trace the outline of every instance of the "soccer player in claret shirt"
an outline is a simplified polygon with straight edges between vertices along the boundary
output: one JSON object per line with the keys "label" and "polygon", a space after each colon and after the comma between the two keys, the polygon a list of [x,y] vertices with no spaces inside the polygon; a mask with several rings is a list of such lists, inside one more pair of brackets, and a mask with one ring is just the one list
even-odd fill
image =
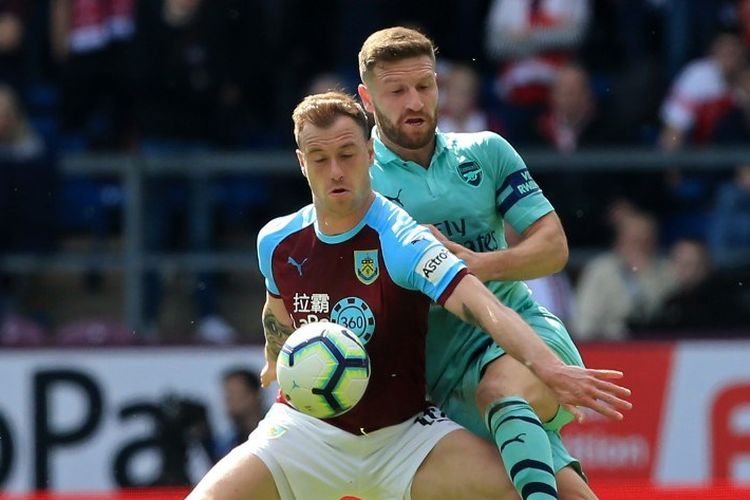
{"label": "soccer player in claret shirt", "polygon": [[[580,356],[562,322],[534,301],[526,285],[519,281],[557,272],[567,262],[567,243],[559,219],[515,150],[501,136],[488,132],[465,134],[442,133],[436,129],[438,98],[434,47],[430,40],[415,30],[398,27],[375,32],[365,41],[359,54],[360,96],[368,112],[373,112],[376,125],[374,133],[375,163],[371,170],[374,189],[406,210],[420,223],[433,225],[434,233],[502,302],[520,314],[566,365],[584,367]],[[570,393],[557,386],[555,376],[515,356],[504,356],[509,347],[490,339],[481,327],[463,322],[442,308],[431,308],[426,353],[428,395],[448,416],[478,435],[496,443],[508,473],[523,499],[546,484],[547,494],[530,498],[557,498],[558,483],[561,498],[596,498],[584,480],[579,462],[569,455],[562,443],[559,430],[575,416],[582,415],[575,405],[588,407],[609,418],[622,419],[622,410],[630,408],[629,391],[607,380],[622,377],[621,372],[608,372],[593,383],[597,390],[589,394]],[[509,250],[504,237],[505,222],[522,236],[522,243]]]}
{"label": "soccer player in claret shirt", "polygon": [[[355,325],[355,333],[364,341],[371,360],[371,378],[363,399],[347,414],[323,421],[307,416],[278,400],[246,443],[236,448],[207,474],[188,498],[331,499],[352,496],[369,500],[414,499],[437,500],[518,498],[494,447],[452,422],[425,401],[424,348],[429,305],[433,300],[464,319],[481,325],[495,340],[524,362],[554,372],[568,391],[587,394],[597,390],[592,382],[606,374],[592,370],[573,369],[561,363],[518,315],[500,303],[426,228],[417,224],[407,213],[372,190],[368,171],[374,155],[364,110],[351,97],[335,92],[306,97],[293,113],[300,166],[311,188],[313,203],[295,213],[269,222],[258,236],[258,256],[268,292],[263,314],[267,362],[261,375],[264,386],[275,376],[275,362],[285,339],[303,322],[329,320]],[[368,321],[351,321],[358,314]]]}

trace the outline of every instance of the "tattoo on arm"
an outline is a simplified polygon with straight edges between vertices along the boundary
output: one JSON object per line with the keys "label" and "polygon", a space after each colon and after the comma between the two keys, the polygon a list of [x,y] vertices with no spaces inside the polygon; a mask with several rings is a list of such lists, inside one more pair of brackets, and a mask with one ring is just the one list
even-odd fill
{"label": "tattoo on arm", "polygon": [[462,310],[464,318],[464,321],[474,326],[479,326],[477,327],[483,328],[481,323],[475,315],[471,310],[467,304],[463,303],[462,306]]}
{"label": "tattoo on arm", "polygon": [[263,326],[268,352],[272,360],[277,358],[286,339],[293,333],[294,329],[281,323],[270,310],[264,313],[263,318]]}

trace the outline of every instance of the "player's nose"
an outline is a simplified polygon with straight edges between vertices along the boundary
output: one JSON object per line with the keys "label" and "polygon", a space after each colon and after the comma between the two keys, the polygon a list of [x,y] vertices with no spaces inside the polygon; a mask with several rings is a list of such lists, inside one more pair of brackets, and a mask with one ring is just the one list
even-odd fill
{"label": "player's nose", "polygon": [[414,86],[408,89],[407,98],[407,108],[412,111],[420,111],[424,107],[424,103],[421,96]]}
{"label": "player's nose", "polygon": [[330,172],[331,179],[335,181],[341,181],[344,175],[344,171],[343,167],[340,162],[334,159],[331,163]]}

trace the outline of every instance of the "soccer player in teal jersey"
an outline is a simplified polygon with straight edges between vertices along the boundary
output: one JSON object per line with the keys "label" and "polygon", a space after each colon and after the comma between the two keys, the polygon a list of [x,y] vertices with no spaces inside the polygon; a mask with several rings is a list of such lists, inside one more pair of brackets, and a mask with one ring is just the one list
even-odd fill
{"label": "soccer player in teal jersey", "polygon": [[[371,500],[493,500],[518,498],[493,446],[455,424],[426,402],[424,352],[430,302],[435,301],[461,318],[482,326],[514,356],[574,393],[597,394],[596,384],[607,372],[583,370],[563,364],[516,312],[505,306],[426,228],[418,224],[403,210],[372,190],[369,169],[375,155],[365,112],[351,96],[334,92],[306,97],[293,112],[298,161],[312,193],[312,204],[268,223],[258,234],[258,256],[267,291],[263,314],[266,364],[260,375],[264,387],[275,377],[275,363],[285,341],[299,325],[312,321],[348,323],[365,344],[371,361],[371,377],[363,399],[348,413],[332,419],[316,419],[289,406],[281,395],[249,439],[212,467],[187,500],[332,500],[355,497]],[[316,296],[327,306],[311,311],[302,297]],[[536,484],[534,498],[552,490],[545,484]],[[361,265],[364,253],[371,261],[367,272]]]}
{"label": "soccer player in teal jersey", "polygon": [[[535,302],[522,280],[550,274],[562,269],[567,260],[567,243],[560,221],[518,154],[504,139],[494,133],[454,134],[437,132],[437,89],[434,49],[431,41],[418,32],[403,28],[392,28],[374,33],[365,41],[359,55],[360,84],[359,93],[366,109],[375,116],[375,163],[371,170],[374,188],[413,216],[419,223],[432,224],[448,248],[466,262],[470,270],[486,284],[502,302],[517,311],[566,364],[583,367],[583,361],[561,321]],[[592,394],[568,394],[557,388],[555,380],[544,379],[535,369],[510,357],[481,330],[455,319],[438,308],[431,309],[426,372],[430,397],[452,418],[479,435],[495,442],[511,479],[522,498],[555,498],[549,494],[533,494],[533,484],[544,483],[558,489],[561,498],[596,498],[582,477],[580,465],[567,451],[561,442],[560,428],[581,413],[575,406],[586,406],[610,418],[622,419],[621,411],[630,407],[628,390],[604,379],[596,380],[598,391]],[[506,221],[522,236],[522,243],[509,250],[503,234]],[[620,372],[610,372],[610,378],[622,377]]]}

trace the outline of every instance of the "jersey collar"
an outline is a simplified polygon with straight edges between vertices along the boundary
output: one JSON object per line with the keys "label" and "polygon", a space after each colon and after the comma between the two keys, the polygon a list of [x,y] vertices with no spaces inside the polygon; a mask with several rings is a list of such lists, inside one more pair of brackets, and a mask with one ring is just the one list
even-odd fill
{"label": "jersey collar", "polygon": [[[372,136],[374,139],[374,144],[375,154],[378,162],[384,164],[394,162],[401,164],[405,161],[386,146],[379,137],[379,131],[376,125],[372,130]],[[436,128],[436,141],[435,150],[432,157],[431,162],[436,158],[441,155],[443,151],[447,148],[447,142],[442,132]]]}
{"label": "jersey collar", "polygon": [[383,205],[383,200],[382,195],[375,193],[375,198],[361,220],[353,227],[346,232],[334,235],[330,235],[323,233],[320,229],[317,217],[314,218],[313,224],[316,235],[320,241],[329,244],[336,244],[344,242],[355,236],[365,226],[375,210],[377,210],[376,205]]}

